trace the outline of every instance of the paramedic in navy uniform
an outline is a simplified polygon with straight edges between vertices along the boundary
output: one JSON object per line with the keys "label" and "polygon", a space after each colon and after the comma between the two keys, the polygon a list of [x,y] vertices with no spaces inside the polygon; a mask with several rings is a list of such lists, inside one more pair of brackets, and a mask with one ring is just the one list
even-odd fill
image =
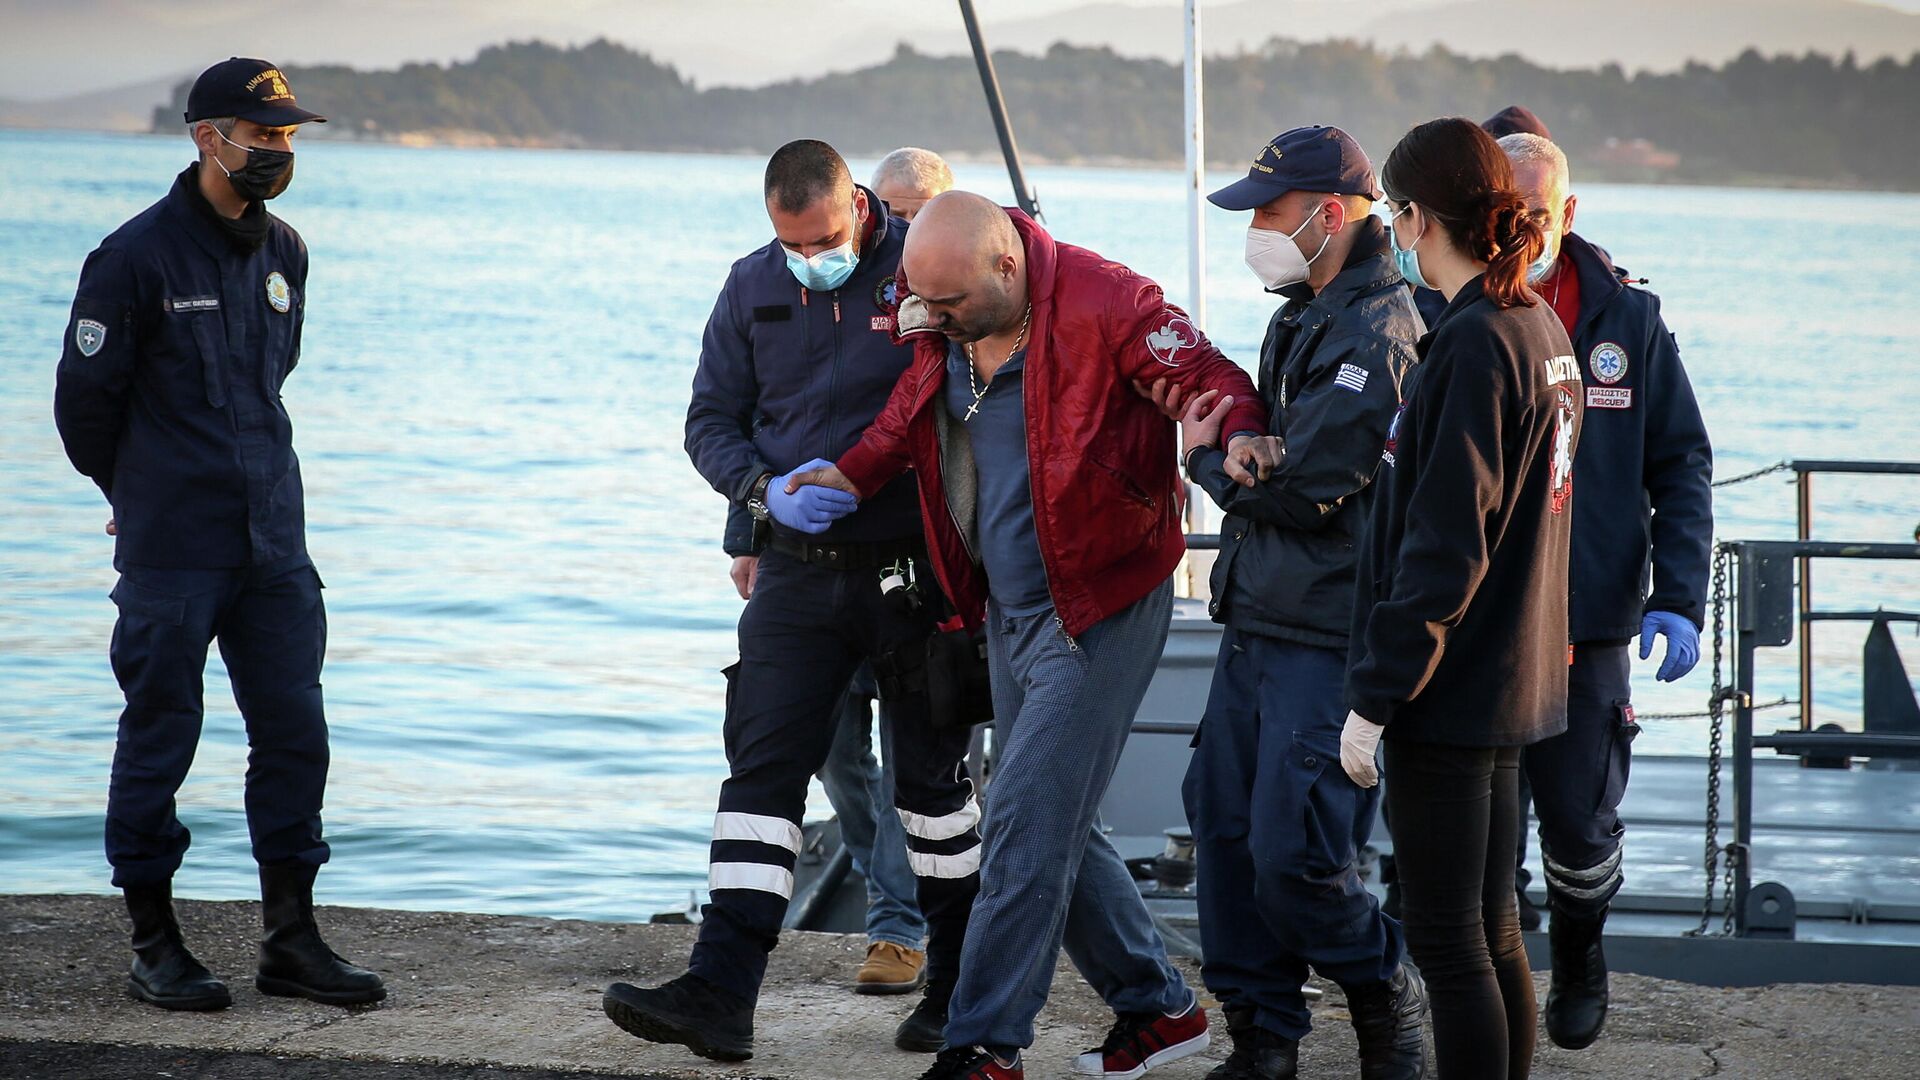
{"label": "paramedic in navy uniform", "polygon": [[1499,138],[1523,196],[1545,230],[1549,245],[1528,271],[1534,292],[1546,300],[1570,336],[1583,370],[1585,408],[1569,567],[1569,639],[1572,643],[1567,732],[1528,747],[1522,759],[1534,796],[1551,918],[1552,979],[1545,1010],[1545,1030],[1558,1046],[1578,1050],[1596,1041],[1609,1005],[1602,935],[1611,900],[1621,887],[1624,828],[1617,811],[1628,781],[1632,742],[1638,731],[1630,698],[1631,639],[1638,634],[1640,658],[1650,657],[1657,636],[1667,639],[1657,679],[1670,682],[1686,675],[1698,660],[1712,540],[1711,448],[1701,413],[1656,295],[1624,283],[1605,251],[1571,231],[1576,207],[1564,153],[1541,135],[1519,132]]}
{"label": "paramedic in navy uniform", "polygon": [[[911,358],[911,345],[895,341],[896,276],[907,226],[869,189],[855,184],[841,156],[827,143],[803,138],[784,145],[768,160],[764,203],[775,237],[733,265],[703,336],[685,428],[685,447],[701,477],[763,524],[768,535],[738,627],[740,663],[729,669],[723,735],[730,772],[720,789],[710,849],[709,902],[685,972],[659,986],[610,985],[602,1004],[611,1021],[638,1038],[682,1045],[710,1059],[733,1061],[752,1057],[754,1007],[792,895],[809,780],[825,765],[841,719],[841,700],[862,661],[899,671],[917,656],[923,672],[938,599],[930,573],[889,594],[926,561],[915,482],[907,477],[864,500],[811,484],[789,492],[788,478],[852,447],[882,408]],[[897,1047],[937,1052],[979,876],[979,807],[964,767],[971,728],[934,725],[926,686],[903,678],[880,688],[884,753],[893,762],[894,798],[928,931],[925,994],[894,1035]]]}
{"label": "paramedic in navy uniform", "polygon": [[117,581],[111,663],[126,698],[111,773],[104,843],[115,885],[123,889],[133,928],[130,993],[163,1009],[210,1010],[230,1005],[229,990],[188,952],[172,912],[170,883],[190,842],[173,802],[193,760],[203,718],[202,681],[209,644],[217,638],[249,739],[245,806],[262,888],[264,923],[256,985],[262,992],[343,1005],[378,1001],[386,994],[379,976],[348,964],[327,948],[313,920],[311,888],[329,854],[320,819],[329,755],[320,681],[327,629],[319,579],[305,546],[302,482],[280,389],[299,360],[309,253],[298,234],[263,205],[286,189],[294,169],[290,141],[299,125],[324,119],[299,107],[282,73],[263,60],[233,58],[207,69],[192,86],[185,117],[200,159],[180,173],[167,195],[110,235],[84,262],[58,371],[54,415],[69,458],[111,502]]}

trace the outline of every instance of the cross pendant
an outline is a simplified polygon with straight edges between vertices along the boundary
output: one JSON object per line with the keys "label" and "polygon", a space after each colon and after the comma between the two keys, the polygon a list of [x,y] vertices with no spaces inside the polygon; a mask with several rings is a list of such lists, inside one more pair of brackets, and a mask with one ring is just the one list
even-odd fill
{"label": "cross pendant", "polygon": [[976,399],[968,408],[963,417],[963,422],[970,421],[977,412],[981,404],[981,399]]}

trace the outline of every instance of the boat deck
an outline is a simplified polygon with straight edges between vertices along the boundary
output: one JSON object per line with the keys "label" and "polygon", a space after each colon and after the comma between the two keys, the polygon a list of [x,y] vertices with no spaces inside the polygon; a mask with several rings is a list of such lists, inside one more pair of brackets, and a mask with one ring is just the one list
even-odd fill
{"label": "boat deck", "polygon": [[[1761,750],[1755,762],[1753,882],[1778,882],[1792,891],[1799,915],[1794,941],[1727,943],[1681,937],[1700,922],[1707,766],[1703,756],[1636,756],[1622,812],[1626,825],[1626,883],[1609,926],[1609,955],[1627,970],[1729,985],[1838,979],[1920,985],[1920,773],[1856,765],[1850,770],[1813,769]],[[1164,829],[1185,825],[1178,786],[1189,756],[1189,735],[1154,731],[1192,722],[1205,695],[1217,644],[1217,631],[1189,604],[1178,612],[1165,656],[1138,719],[1138,729],[1129,743],[1101,813],[1124,857],[1156,855],[1164,845]],[[1722,844],[1731,839],[1731,766],[1723,774]],[[1528,846],[1536,899],[1544,902],[1536,841]],[[1176,927],[1183,915],[1179,899],[1157,903]],[[1384,827],[1375,829],[1374,846],[1390,852],[1391,838]],[[1740,955],[1720,946],[1737,944]]]}

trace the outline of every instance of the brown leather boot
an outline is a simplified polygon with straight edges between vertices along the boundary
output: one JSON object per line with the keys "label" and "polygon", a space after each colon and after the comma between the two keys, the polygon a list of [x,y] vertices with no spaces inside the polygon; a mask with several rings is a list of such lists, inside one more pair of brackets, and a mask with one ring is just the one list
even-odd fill
{"label": "brown leather boot", "polygon": [[907,948],[892,942],[873,942],[868,948],[865,960],[856,973],[856,993],[872,995],[893,995],[910,993],[919,989],[925,984],[927,976],[926,956],[923,951]]}

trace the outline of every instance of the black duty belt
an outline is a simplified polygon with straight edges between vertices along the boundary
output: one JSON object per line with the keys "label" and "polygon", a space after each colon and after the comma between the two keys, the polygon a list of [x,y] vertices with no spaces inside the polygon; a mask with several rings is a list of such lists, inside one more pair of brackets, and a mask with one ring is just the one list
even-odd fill
{"label": "black duty belt", "polygon": [[925,546],[919,539],[864,543],[853,542],[823,543],[801,540],[776,533],[769,544],[772,550],[814,566],[847,571],[882,568],[904,559],[925,557]]}

